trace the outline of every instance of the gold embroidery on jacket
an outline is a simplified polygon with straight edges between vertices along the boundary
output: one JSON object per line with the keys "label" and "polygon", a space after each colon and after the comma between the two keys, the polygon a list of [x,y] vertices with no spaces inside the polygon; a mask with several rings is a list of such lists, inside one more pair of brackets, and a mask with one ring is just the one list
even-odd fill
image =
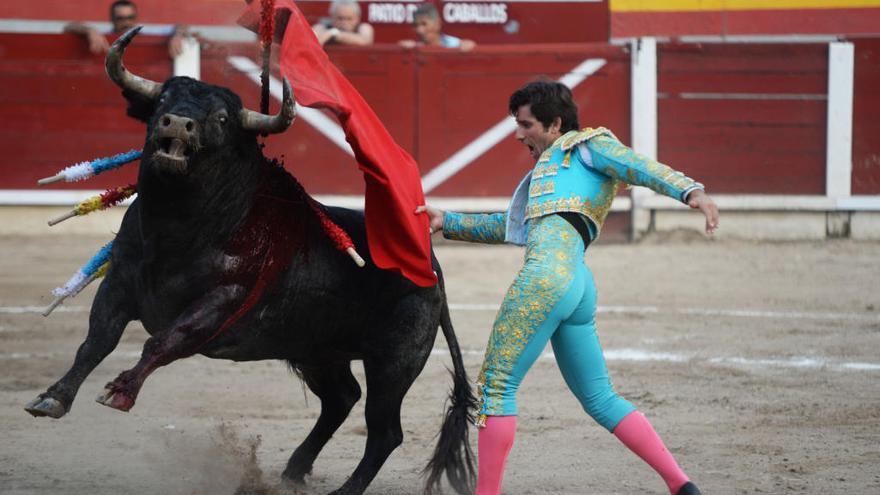
{"label": "gold embroidery on jacket", "polygon": [[539,164],[542,163],[549,161],[555,149],[555,147],[551,146],[551,147],[544,151],[541,155],[538,161]]}
{"label": "gold embroidery on jacket", "polygon": [[541,195],[542,188],[542,184],[540,180],[537,181],[533,180],[529,187],[529,198],[533,198],[537,197]]}
{"label": "gold embroidery on jacket", "polygon": [[573,148],[579,144],[600,135],[606,135],[611,137],[617,139],[611,131],[603,127],[595,128],[591,128],[587,127],[579,131],[571,131],[563,136],[562,137],[559,143],[562,150],[567,151]]}
{"label": "gold embroidery on jacket", "polygon": [[532,200],[526,209],[526,219],[530,219],[560,212],[575,212],[588,217],[600,230],[603,225],[621,183],[617,181],[608,181],[600,184],[600,191],[593,200],[586,196],[574,195],[562,198],[538,200]]}

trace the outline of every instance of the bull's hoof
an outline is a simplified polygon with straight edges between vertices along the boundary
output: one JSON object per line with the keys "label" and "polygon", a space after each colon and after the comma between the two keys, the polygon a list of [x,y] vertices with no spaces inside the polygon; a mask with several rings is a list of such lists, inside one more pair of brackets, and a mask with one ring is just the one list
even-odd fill
{"label": "bull's hoof", "polygon": [[305,476],[312,473],[312,467],[310,464],[308,467],[304,468],[296,463],[289,463],[285,470],[283,472],[281,478],[282,482],[291,485],[305,485]]}
{"label": "bull's hoof", "polygon": [[105,389],[103,393],[96,398],[96,401],[101,404],[124,412],[128,412],[133,407],[135,400],[120,392],[115,392],[110,389]]}
{"label": "bull's hoof", "polygon": [[306,484],[304,480],[294,480],[286,478],[282,478],[280,485],[281,492],[287,495],[306,495]]}
{"label": "bull's hoof", "polygon": [[30,414],[35,417],[49,417],[57,419],[63,417],[67,411],[61,402],[51,397],[47,397],[40,396],[26,404],[25,409]]}

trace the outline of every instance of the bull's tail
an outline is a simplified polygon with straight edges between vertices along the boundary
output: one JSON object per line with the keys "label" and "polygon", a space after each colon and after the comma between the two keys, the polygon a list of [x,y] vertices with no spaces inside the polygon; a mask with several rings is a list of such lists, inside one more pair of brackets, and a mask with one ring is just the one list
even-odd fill
{"label": "bull's tail", "polygon": [[442,475],[445,471],[449,483],[457,493],[473,493],[475,482],[474,456],[468,440],[470,427],[474,421],[473,413],[477,403],[465,370],[460,349],[452,325],[444,293],[440,324],[449,349],[453,364],[452,376],[454,385],[449,397],[450,401],[433,455],[423,472],[427,475],[425,489],[425,493],[429,495],[438,492]]}

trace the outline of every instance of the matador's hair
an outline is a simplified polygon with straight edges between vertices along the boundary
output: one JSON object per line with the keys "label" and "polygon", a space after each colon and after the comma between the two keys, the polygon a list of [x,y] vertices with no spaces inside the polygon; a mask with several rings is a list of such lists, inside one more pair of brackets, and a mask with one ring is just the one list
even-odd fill
{"label": "matador's hair", "polygon": [[508,108],[511,115],[515,116],[520,107],[524,105],[530,105],[531,112],[539,122],[543,124],[545,128],[552,124],[555,118],[559,117],[561,121],[561,133],[580,129],[577,113],[577,106],[573,100],[571,90],[563,84],[555,81],[547,80],[539,80],[528,83],[516,91],[510,96]]}

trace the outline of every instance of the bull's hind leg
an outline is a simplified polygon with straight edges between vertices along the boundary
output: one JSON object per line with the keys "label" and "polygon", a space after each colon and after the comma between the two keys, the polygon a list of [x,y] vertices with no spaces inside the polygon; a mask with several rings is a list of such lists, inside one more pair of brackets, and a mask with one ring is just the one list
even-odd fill
{"label": "bull's hind leg", "polygon": [[332,494],[362,494],[389,456],[403,442],[403,432],[401,427],[400,410],[404,396],[423,368],[428,358],[436,336],[439,314],[439,306],[426,304],[425,300],[415,294],[399,303],[390,328],[384,329],[376,328],[372,334],[374,341],[368,343],[367,348],[374,350],[364,358],[367,389],[366,411],[367,439],[364,455],[353,473],[340,489]]}
{"label": "bull's hind leg", "polygon": [[116,379],[106,385],[104,394],[98,397],[97,402],[126,412],[132,407],[145,380],[154,370],[178,359],[190,356],[199,350],[241,302],[244,291],[240,286],[222,286],[213,290],[195,302],[175,320],[169,329],[150,338],[145,343],[141,358],[134,368],[121,373]]}
{"label": "bull's hind leg", "polygon": [[296,449],[289,460],[283,474],[285,479],[298,483],[303,482],[305,475],[311,472],[314,460],[331,437],[347,417],[354,405],[361,398],[361,389],[350,369],[350,361],[335,366],[319,368],[306,368],[301,370],[303,378],[307,385],[321,399],[321,412],[317,422],[307,437]]}
{"label": "bull's hind leg", "polygon": [[36,417],[43,416],[59,418],[69,412],[75,397],[82,383],[101,361],[115,349],[127,324],[135,318],[131,294],[125,283],[125,265],[120,265],[124,268],[112,267],[100,286],[93,302],[89,320],[89,330],[86,338],[77,351],[73,365],[63,377],[46,391],[25,406],[26,411]]}

